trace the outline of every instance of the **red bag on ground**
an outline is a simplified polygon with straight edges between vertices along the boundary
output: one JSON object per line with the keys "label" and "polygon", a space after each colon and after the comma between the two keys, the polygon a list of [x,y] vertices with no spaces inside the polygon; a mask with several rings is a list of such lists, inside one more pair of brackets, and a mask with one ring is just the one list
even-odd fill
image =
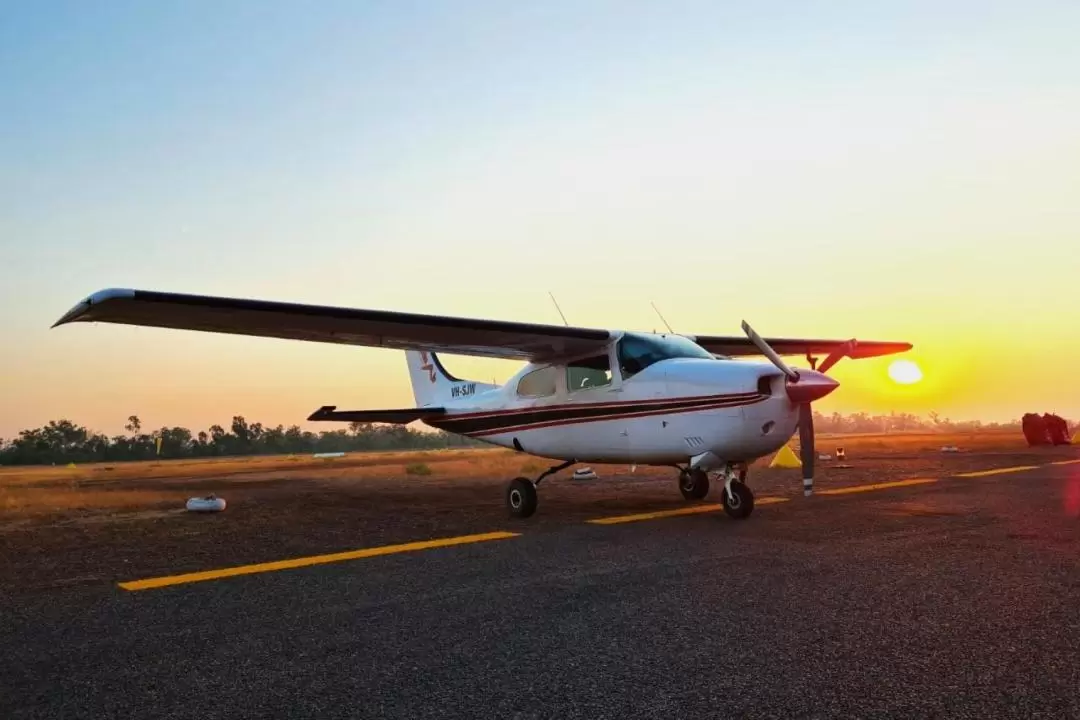
{"label": "red bag on ground", "polygon": [[1022,430],[1029,446],[1047,445],[1051,443],[1046,421],[1043,416],[1033,413],[1025,413],[1022,418]]}

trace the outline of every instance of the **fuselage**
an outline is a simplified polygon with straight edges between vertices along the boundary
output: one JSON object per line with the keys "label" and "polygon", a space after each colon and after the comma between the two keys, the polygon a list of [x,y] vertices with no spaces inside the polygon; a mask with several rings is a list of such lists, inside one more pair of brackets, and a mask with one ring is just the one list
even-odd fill
{"label": "fuselage", "polygon": [[530,363],[504,385],[447,404],[448,415],[428,423],[443,429],[543,457],[599,463],[678,464],[708,452],[727,462],[749,461],[775,451],[790,439],[797,427],[798,407],[786,396],[784,375],[770,362],[737,361],[715,357],[683,337],[626,333],[603,353],[550,364]]}

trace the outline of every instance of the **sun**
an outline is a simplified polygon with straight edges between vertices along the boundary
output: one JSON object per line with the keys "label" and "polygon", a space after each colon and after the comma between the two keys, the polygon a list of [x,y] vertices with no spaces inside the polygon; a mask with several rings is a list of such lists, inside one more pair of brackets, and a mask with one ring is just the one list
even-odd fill
{"label": "sun", "polygon": [[922,373],[917,364],[909,360],[896,360],[889,365],[888,372],[890,378],[895,382],[901,384],[911,384],[919,382],[922,378]]}

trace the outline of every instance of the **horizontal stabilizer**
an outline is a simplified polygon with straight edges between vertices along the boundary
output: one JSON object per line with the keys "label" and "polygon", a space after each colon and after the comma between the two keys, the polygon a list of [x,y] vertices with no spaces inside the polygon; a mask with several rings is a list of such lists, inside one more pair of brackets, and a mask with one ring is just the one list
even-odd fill
{"label": "horizontal stabilizer", "polygon": [[442,416],[446,412],[444,408],[435,407],[429,408],[418,408],[350,411],[337,411],[335,406],[323,406],[309,416],[307,421],[363,422],[401,424],[407,424],[417,420]]}

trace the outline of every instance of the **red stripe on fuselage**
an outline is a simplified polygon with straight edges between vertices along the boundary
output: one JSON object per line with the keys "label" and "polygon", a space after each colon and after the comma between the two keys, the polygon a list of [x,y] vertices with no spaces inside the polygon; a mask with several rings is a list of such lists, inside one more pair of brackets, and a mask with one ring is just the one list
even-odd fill
{"label": "red stripe on fuselage", "polygon": [[514,414],[593,408],[617,407],[625,405],[646,406],[680,406],[690,402],[699,402],[708,400],[725,401],[739,401],[754,400],[761,396],[756,392],[694,396],[684,396],[672,398],[637,400],[626,400],[590,403],[564,403],[548,405],[535,405],[495,410],[488,410],[458,413],[451,410],[442,419],[447,420],[470,419],[510,416]]}
{"label": "red stripe on fuselage", "polygon": [[[748,400],[729,400],[695,406],[670,408],[666,407],[646,410],[625,412],[593,417],[580,417],[560,418],[514,426],[502,427],[489,430],[463,433],[470,437],[483,437],[508,433],[574,424],[603,422],[622,419],[644,417],[667,414],[686,414],[696,412],[755,404],[765,400],[768,396],[756,395]],[[617,403],[629,405],[639,405],[642,403]]]}

